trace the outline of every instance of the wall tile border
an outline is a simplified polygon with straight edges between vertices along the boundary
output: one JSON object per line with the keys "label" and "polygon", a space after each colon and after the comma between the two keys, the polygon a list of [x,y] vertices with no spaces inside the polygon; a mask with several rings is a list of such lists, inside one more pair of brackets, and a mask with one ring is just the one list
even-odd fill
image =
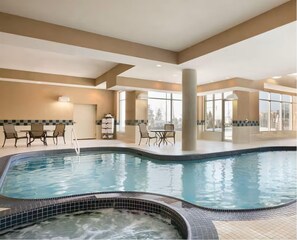
{"label": "wall tile border", "polygon": [[148,121],[149,120],[126,120],[125,123],[127,126],[136,126],[141,123],[146,123],[147,125]]}
{"label": "wall tile border", "polygon": [[24,126],[31,125],[31,123],[41,123],[45,125],[54,125],[58,124],[73,125],[73,120],[0,120],[0,126],[3,126],[4,123],[11,124],[13,124],[17,126]]}
{"label": "wall tile border", "polygon": [[254,126],[259,126],[259,121],[254,121],[238,120],[234,120],[232,123],[233,126],[238,127]]}
{"label": "wall tile border", "polygon": [[205,120],[197,120],[197,124],[198,126],[201,125],[205,125]]}

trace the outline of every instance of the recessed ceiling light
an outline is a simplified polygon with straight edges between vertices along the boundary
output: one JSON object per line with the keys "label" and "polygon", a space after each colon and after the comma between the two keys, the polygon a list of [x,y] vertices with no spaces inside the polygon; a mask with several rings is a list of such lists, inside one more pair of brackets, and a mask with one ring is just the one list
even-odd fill
{"label": "recessed ceiling light", "polygon": [[160,64],[155,65],[158,67],[162,67],[162,65]]}
{"label": "recessed ceiling light", "polygon": [[283,76],[274,76],[271,78],[276,79],[278,79],[282,77]]}

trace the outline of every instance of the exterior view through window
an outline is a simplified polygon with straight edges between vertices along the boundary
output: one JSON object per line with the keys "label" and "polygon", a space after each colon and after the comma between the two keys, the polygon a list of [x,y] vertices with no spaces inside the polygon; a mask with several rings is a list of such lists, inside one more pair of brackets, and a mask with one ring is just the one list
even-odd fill
{"label": "exterior view through window", "polygon": [[163,129],[165,123],[173,123],[175,126],[175,130],[181,130],[182,126],[182,98],[181,94],[168,93],[160,92],[154,92],[148,91],[148,126],[152,129]]}
{"label": "exterior view through window", "polygon": [[259,113],[260,127],[260,131],[279,131],[292,130],[293,116],[292,112],[293,106],[292,96],[266,92],[261,91],[259,94]]}
{"label": "exterior view through window", "polygon": [[126,112],[126,93],[127,92],[123,91],[119,93],[119,116],[120,114],[119,120],[120,122],[119,127],[119,131],[121,132],[125,132],[125,128]]}

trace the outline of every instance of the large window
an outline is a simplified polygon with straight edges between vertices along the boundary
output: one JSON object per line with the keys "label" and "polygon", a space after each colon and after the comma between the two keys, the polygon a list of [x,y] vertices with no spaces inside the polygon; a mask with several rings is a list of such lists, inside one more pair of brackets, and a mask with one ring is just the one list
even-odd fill
{"label": "large window", "polygon": [[206,95],[205,97],[205,130],[208,131],[222,131],[222,93],[217,94]]}
{"label": "large window", "polygon": [[259,111],[260,127],[260,131],[275,131],[288,130],[292,130],[292,97],[288,95],[280,95],[282,94],[263,92],[261,91],[259,94]]}
{"label": "large window", "polygon": [[148,124],[150,128],[163,128],[165,123],[173,123],[176,130],[181,130],[182,124],[182,98],[180,94],[175,94],[159,92],[148,92]]}
{"label": "large window", "polygon": [[121,91],[119,94],[119,121],[120,121],[119,125],[119,129],[117,129],[121,132],[124,132],[125,130],[126,111],[126,93],[125,91]]}

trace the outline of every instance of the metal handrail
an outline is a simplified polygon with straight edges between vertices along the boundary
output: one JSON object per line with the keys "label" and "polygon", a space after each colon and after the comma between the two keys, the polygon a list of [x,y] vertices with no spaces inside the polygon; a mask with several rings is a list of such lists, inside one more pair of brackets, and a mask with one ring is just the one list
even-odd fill
{"label": "metal handrail", "polygon": [[73,126],[71,133],[71,143],[74,148],[75,151],[78,156],[80,153],[80,147],[77,139],[76,134],[74,127]]}

